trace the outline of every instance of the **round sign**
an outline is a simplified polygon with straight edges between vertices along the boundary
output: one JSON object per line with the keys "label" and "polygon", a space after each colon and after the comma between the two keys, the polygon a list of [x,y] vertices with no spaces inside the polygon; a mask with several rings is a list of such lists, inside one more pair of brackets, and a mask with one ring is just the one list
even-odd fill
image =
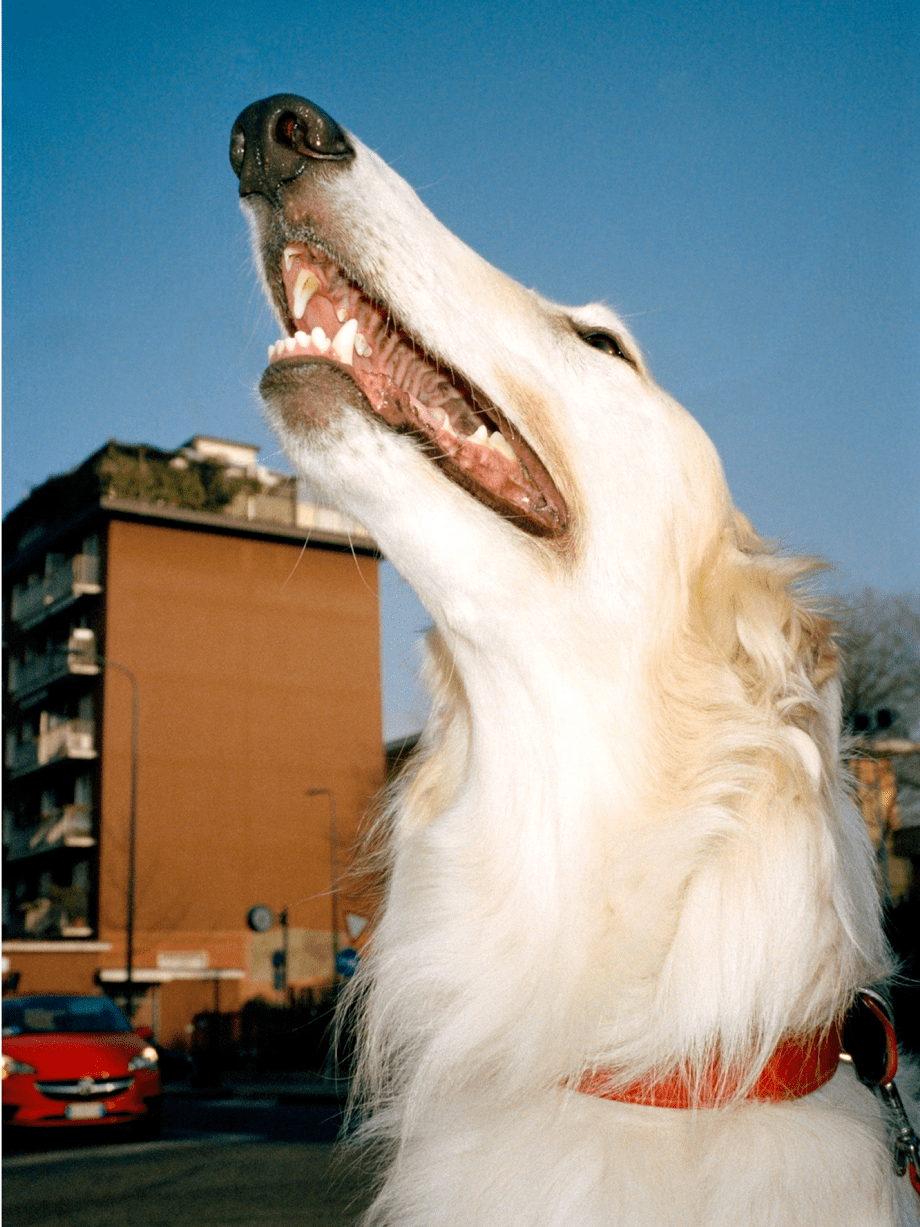
{"label": "round sign", "polygon": [[360,957],[356,949],[348,947],[338,951],[336,957],[336,970],[338,974],[346,978],[350,978],[354,974],[357,969]]}
{"label": "round sign", "polygon": [[274,915],[270,908],[264,905],[256,905],[249,910],[247,914],[247,924],[254,932],[265,932],[272,928],[274,924]]}

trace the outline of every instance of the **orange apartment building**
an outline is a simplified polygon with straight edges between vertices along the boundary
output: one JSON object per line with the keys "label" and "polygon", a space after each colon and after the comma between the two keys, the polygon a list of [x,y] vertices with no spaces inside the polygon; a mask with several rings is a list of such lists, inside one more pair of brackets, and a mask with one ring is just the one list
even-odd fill
{"label": "orange apartment building", "polygon": [[259,933],[246,924],[249,909],[264,904],[276,916],[287,907],[287,984],[296,988],[330,981],[335,948],[354,944],[368,910],[347,875],[356,833],[383,779],[376,549],[361,526],[306,499],[294,480],[259,466],[256,448],[200,436],[174,452],[110,443],[74,470],[35,489],[5,520],[4,978],[18,980],[18,991],[106,991],[120,997],[126,980],[132,782],[136,784],[132,963],[138,1022],[153,1026],[164,1045],[182,1045],[199,1010],[233,1010],[253,996],[281,999],[275,968],[283,934],[277,924]]}

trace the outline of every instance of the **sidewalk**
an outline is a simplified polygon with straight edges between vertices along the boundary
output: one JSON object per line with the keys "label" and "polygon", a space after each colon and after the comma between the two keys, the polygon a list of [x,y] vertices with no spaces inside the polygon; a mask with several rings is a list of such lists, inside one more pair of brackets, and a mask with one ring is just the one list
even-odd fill
{"label": "sidewalk", "polygon": [[163,1088],[164,1097],[211,1099],[237,1099],[268,1100],[283,1104],[326,1103],[345,1103],[351,1082],[346,1078],[334,1079],[303,1071],[273,1071],[265,1073],[230,1070],[221,1072],[217,1086],[195,1086],[189,1081],[165,1082]]}

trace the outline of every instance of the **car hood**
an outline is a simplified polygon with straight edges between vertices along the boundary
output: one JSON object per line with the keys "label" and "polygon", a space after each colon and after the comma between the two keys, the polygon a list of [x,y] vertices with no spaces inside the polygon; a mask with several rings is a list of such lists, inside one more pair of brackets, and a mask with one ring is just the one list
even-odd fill
{"label": "car hood", "polygon": [[3,1052],[34,1067],[40,1077],[55,1079],[114,1076],[128,1073],[128,1062],[145,1048],[145,1042],[133,1032],[108,1034],[49,1034],[10,1036],[3,1039]]}

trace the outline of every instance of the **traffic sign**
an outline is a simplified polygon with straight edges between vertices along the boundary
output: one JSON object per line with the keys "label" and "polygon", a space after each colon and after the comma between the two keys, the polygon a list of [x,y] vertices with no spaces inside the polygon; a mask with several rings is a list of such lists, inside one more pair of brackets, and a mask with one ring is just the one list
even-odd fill
{"label": "traffic sign", "polygon": [[257,905],[249,909],[247,916],[247,924],[254,932],[267,932],[274,924],[274,916],[270,908],[264,905]]}
{"label": "traffic sign", "polygon": [[350,978],[356,972],[360,959],[359,953],[353,948],[347,947],[338,951],[336,957],[336,973],[346,978]]}

